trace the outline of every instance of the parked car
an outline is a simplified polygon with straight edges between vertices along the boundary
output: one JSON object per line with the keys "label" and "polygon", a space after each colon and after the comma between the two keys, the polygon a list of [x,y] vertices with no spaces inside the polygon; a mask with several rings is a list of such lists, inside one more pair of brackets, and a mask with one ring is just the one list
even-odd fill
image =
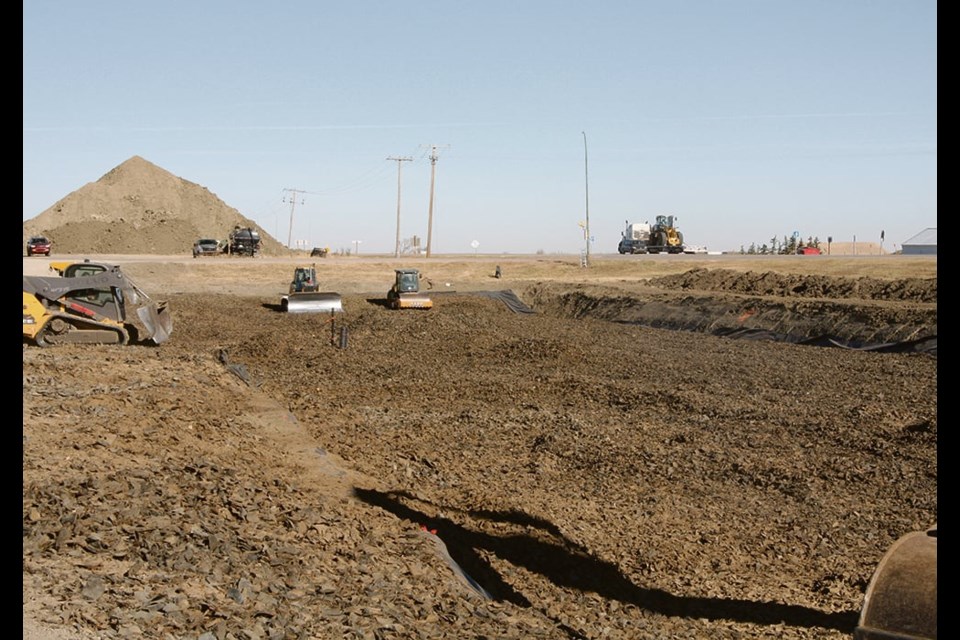
{"label": "parked car", "polygon": [[26,256],[41,255],[49,256],[51,251],[51,241],[44,236],[31,236],[26,244]]}
{"label": "parked car", "polygon": [[198,239],[193,246],[193,257],[212,255],[217,255],[220,251],[220,244],[218,240],[214,239]]}

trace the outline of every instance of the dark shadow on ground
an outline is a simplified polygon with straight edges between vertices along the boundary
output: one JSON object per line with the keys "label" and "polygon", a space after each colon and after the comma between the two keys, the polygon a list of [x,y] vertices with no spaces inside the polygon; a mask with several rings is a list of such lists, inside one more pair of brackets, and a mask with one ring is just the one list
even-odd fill
{"label": "dark shadow on ground", "polygon": [[[454,560],[495,598],[523,606],[531,606],[527,597],[517,592],[479,556],[476,550],[485,550],[515,565],[540,574],[558,586],[597,594],[604,598],[635,606],[664,616],[734,621],[766,625],[787,625],[806,628],[825,628],[852,634],[857,623],[859,611],[831,613],[803,606],[723,598],[676,596],[663,590],[635,585],[612,564],[591,556],[582,548],[563,539],[556,540],[525,534],[497,536],[473,530],[450,519],[433,517],[401,502],[410,494],[356,488],[353,493],[361,501],[384,509],[415,524],[436,530]],[[464,512],[465,518],[491,519],[522,524],[516,512],[502,515],[486,512]],[[536,521],[546,534],[557,530],[553,524]]]}

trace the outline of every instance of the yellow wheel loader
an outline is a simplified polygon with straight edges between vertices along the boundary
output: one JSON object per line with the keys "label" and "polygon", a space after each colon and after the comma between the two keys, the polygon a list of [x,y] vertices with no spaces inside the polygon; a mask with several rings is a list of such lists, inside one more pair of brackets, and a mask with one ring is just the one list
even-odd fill
{"label": "yellow wheel loader", "polygon": [[169,339],[172,329],[172,318],[166,302],[154,302],[120,270],[119,266],[84,261],[79,263],[63,262],[51,263],[51,270],[56,271],[60,276],[23,276],[23,338],[41,347],[64,344],[95,344],[162,343]]}
{"label": "yellow wheel loader", "polygon": [[342,299],[339,293],[329,292],[320,292],[315,265],[311,266],[300,266],[295,268],[293,279],[290,284],[288,293],[281,298],[281,307],[284,312],[293,313],[306,313],[329,312],[334,313],[343,311]]}
{"label": "yellow wheel loader", "polygon": [[431,298],[420,291],[419,282],[422,276],[417,269],[396,269],[395,274],[395,282],[387,293],[387,304],[392,309],[430,309],[433,305]]}
{"label": "yellow wheel loader", "polygon": [[655,223],[651,226],[649,240],[646,249],[647,253],[655,254],[662,252],[673,254],[679,254],[684,252],[683,235],[676,226],[676,221],[675,216],[657,215]]}

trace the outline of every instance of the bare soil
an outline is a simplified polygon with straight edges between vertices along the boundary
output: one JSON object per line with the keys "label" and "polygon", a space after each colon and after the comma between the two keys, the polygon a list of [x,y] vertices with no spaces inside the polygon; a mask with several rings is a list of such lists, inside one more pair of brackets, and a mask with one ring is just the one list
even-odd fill
{"label": "bare soil", "polygon": [[[323,283],[344,296],[344,314],[284,314],[278,305],[297,258],[92,256],[117,263],[150,295],[170,303],[175,333],[163,345],[23,347],[23,605],[25,638],[195,638],[204,640],[298,638],[851,638],[875,564],[898,537],[937,522],[937,278],[935,257],[824,257],[600,256],[586,269],[573,257],[444,257],[398,262],[382,257],[316,260]],[[395,266],[418,266],[435,304],[430,311],[391,311],[382,303]],[[518,314],[491,292],[511,291],[534,312]],[[24,258],[24,273],[44,273],[48,259]]]}

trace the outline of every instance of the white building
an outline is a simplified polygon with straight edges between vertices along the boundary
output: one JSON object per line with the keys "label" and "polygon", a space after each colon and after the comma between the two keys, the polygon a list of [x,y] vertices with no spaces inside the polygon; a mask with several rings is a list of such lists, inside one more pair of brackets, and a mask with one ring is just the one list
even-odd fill
{"label": "white building", "polygon": [[937,227],[925,229],[902,243],[902,253],[906,255],[937,255]]}

